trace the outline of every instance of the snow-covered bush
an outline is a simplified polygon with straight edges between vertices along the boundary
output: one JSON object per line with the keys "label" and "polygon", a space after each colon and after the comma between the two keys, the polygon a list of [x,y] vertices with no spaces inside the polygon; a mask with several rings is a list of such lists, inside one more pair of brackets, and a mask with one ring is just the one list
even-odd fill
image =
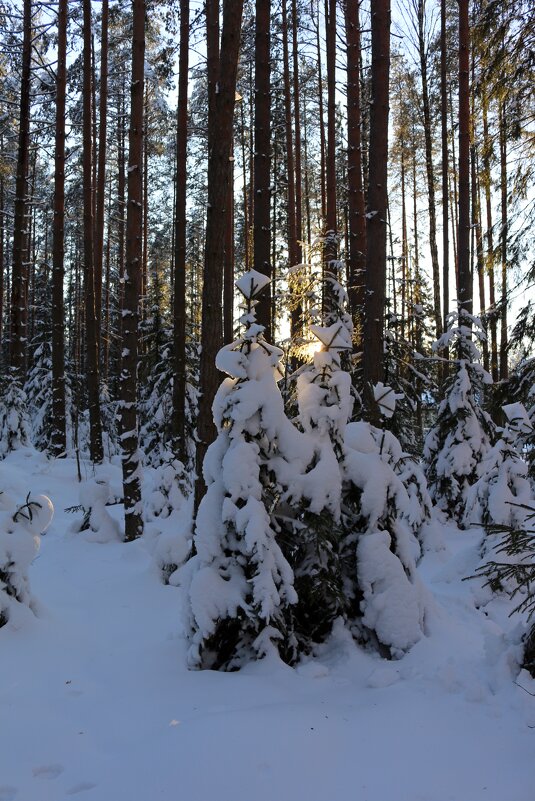
{"label": "snow-covered bush", "polygon": [[32,602],[28,573],[29,567],[39,548],[40,541],[39,537],[49,526],[53,516],[53,505],[49,498],[43,495],[28,495],[24,503],[13,507],[12,499],[4,499],[3,510],[0,514],[0,627],[9,621],[19,610],[19,603],[31,608]]}
{"label": "snow-covered bush", "polygon": [[515,527],[524,525],[526,515],[526,508],[534,496],[528,476],[528,466],[521,456],[517,448],[518,437],[531,430],[531,424],[521,403],[516,403],[503,407],[504,412],[509,421],[503,431],[501,436],[482,461],[480,468],[480,477],[468,492],[464,521],[465,526],[476,524],[494,524]]}
{"label": "snow-covered bush", "polygon": [[365,422],[348,424],[345,432],[344,475],[344,513],[346,525],[353,533],[356,552],[355,603],[352,614],[364,636],[386,656],[399,657],[422,637],[424,630],[424,593],[415,565],[421,554],[420,537],[423,526],[431,519],[431,506],[424,477],[414,460],[402,451],[399,442],[391,432],[376,428]]}
{"label": "snow-covered bush", "polygon": [[9,452],[30,445],[30,425],[27,410],[27,397],[16,378],[9,376],[6,382],[0,403],[0,458],[4,458]]}
{"label": "snow-covered bush", "polygon": [[281,351],[264,340],[262,327],[255,322],[254,299],[268,281],[267,277],[251,269],[236,282],[245,299],[245,309],[240,321],[246,328],[241,338],[221,349],[217,358],[217,367],[229,375],[219,388],[213,407],[218,436],[208,449],[203,467],[207,491],[201,502],[195,522],[194,545],[196,553],[184,569],[189,578],[189,665],[198,668],[236,669],[249,659],[262,656],[275,648],[288,663],[296,659],[296,645],[292,625],[292,607],[297,601],[292,570],[281,549],[271,509],[282,491],[275,478],[275,463],[282,445],[292,448],[292,437],[300,435],[285,416],[277,381]]}
{"label": "snow-covered bush", "polygon": [[455,342],[459,358],[454,363],[455,369],[446,386],[445,397],[439,407],[437,419],[426,438],[424,450],[424,459],[431,496],[438,506],[457,520],[463,519],[469,488],[479,479],[482,459],[487,455],[494,437],[494,426],[490,417],[482,408],[483,385],[491,382],[491,378],[478,363],[479,351],[470,336],[484,338],[478,319],[470,316],[471,326],[464,324],[453,325],[456,315],[451,315],[452,326],[433,347],[436,351]]}
{"label": "snow-covered bush", "polygon": [[120,539],[120,528],[118,522],[112,518],[106,507],[110,499],[110,487],[109,482],[106,478],[102,477],[97,479],[90,479],[80,484],[80,504],[84,511],[84,517],[76,526],[76,531],[90,531],[88,538],[94,542],[104,543]]}
{"label": "snow-covered bush", "polygon": [[307,650],[312,643],[322,640],[329,633],[336,618],[345,614],[348,600],[346,584],[344,580],[344,548],[345,540],[341,520],[342,479],[339,461],[342,454],[344,431],[352,411],[353,404],[350,375],[340,367],[341,353],[351,350],[352,323],[350,316],[344,313],[345,294],[339,284],[331,283],[339,299],[339,319],[328,326],[311,326],[311,330],[318,341],[321,349],[315,352],[312,364],[300,369],[297,379],[297,396],[300,425],[314,447],[313,460],[306,472],[293,482],[291,492],[292,505],[298,509],[292,521],[294,532],[291,562],[295,575],[295,588],[299,597],[294,612],[296,633],[301,648]]}
{"label": "snow-covered bush", "polygon": [[171,576],[186,560],[191,550],[191,507],[193,498],[190,488],[190,480],[182,463],[173,457],[172,453],[168,452],[166,460],[158,467],[154,469],[150,486],[145,489],[145,517],[148,522],[154,522],[156,532],[155,559],[166,583],[168,583]]}

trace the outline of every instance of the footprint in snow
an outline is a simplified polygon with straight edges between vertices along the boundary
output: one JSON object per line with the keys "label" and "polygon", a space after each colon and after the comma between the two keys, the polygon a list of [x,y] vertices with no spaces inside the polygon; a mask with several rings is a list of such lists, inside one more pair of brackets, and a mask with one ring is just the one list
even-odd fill
{"label": "footprint in snow", "polygon": [[0,801],[14,801],[15,798],[18,792],[17,788],[10,786],[6,785],[2,785],[0,788]]}
{"label": "footprint in snow", "polygon": [[81,782],[68,789],[66,792],[67,795],[74,795],[86,791],[90,790],[96,787],[97,785],[93,783],[87,782]]}
{"label": "footprint in snow", "polygon": [[50,779],[55,779],[62,773],[64,769],[62,765],[56,764],[52,764],[50,765],[45,765],[33,768],[33,776],[37,778]]}

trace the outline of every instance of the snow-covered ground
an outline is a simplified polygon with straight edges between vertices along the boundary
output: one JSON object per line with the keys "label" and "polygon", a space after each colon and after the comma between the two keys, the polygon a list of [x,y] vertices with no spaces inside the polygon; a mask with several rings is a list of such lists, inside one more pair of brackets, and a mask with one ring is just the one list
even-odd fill
{"label": "snow-covered ground", "polygon": [[[0,801],[59,801],[80,795],[86,801],[389,801],[533,801],[535,792],[535,683],[524,671],[517,676],[518,624],[507,617],[512,605],[504,598],[493,598],[475,582],[462,582],[479,563],[480,531],[444,530],[445,550],[426,555],[419,569],[429,591],[426,636],[399,662],[388,662],[357,648],[341,628],[317,656],[294,670],[272,659],[250,665],[238,673],[193,672],[185,669],[186,647],[181,631],[180,588],[162,585],[148,542],[98,544],[71,529],[76,516],[63,510],[80,502],[75,465],[70,459],[53,463],[29,451],[12,454],[0,466],[0,489],[48,494],[57,512],[30,572],[32,593],[38,601],[37,617],[28,614],[16,629],[10,622],[0,630]],[[112,486],[120,479],[117,467],[107,467]],[[108,507],[116,517],[121,507]]]}

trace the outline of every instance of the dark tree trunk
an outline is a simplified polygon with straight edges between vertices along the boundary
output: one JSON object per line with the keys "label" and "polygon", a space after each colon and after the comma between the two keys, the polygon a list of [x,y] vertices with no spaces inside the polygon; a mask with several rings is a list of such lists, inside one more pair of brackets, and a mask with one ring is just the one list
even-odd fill
{"label": "dark tree trunk", "polygon": [[132,541],[143,534],[143,522],[141,504],[141,461],[138,444],[137,387],[138,339],[143,226],[142,207],[143,194],[142,175],[144,96],[145,10],[145,0],[133,0],[132,68],[129,142],[127,215],[124,290],[124,302],[122,316],[122,363],[118,412],[122,450],[123,482],[125,520],[125,541]]}
{"label": "dark tree trunk", "polygon": [[105,186],[106,178],[107,111],[108,87],[108,0],[102,0],[101,41],[101,58],[100,81],[98,162],[96,196],[95,247],[95,312],[97,328],[97,336],[100,343],[100,337],[102,310],[103,247],[104,239]]}
{"label": "dark tree trunk", "polygon": [[[472,276],[470,266],[470,233],[471,229],[470,210],[470,100],[469,87],[470,41],[468,5],[470,0],[459,0],[459,220],[458,243],[458,262],[459,282],[458,293],[459,311],[462,316],[462,311],[472,314],[473,303],[472,298]],[[468,321],[463,321],[464,325],[469,325]],[[467,358],[464,353],[461,358]]]}
{"label": "dark tree trunk", "polygon": [[424,30],[425,14],[425,0],[418,0],[418,44],[422,85],[422,96],[424,123],[425,155],[428,193],[429,235],[433,280],[433,301],[435,324],[435,333],[438,340],[442,332],[442,322],[440,300],[440,273],[438,255],[436,228],[436,215],[435,184],[431,130],[431,117],[428,82],[427,63],[427,56]]}
{"label": "dark tree trunk", "polygon": [[499,115],[500,175],[501,201],[501,222],[500,241],[502,289],[501,293],[500,314],[501,321],[500,332],[500,380],[508,379],[508,353],[507,310],[507,261],[508,219],[507,167],[506,111],[505,100],[501,100]]}
{"label": "dark tree trunk", "polygon": [[489,297],[490,311],[489,320],[491,351],[490,356],[490,368],[493,381],[497,382],[499,378],[498,363],[496,308],[494,262],[493,225],[492,210],[490,154],[491,146],[488,128],[488,101],[485,93],[483,93],[482,101],[483,133],[483,144],[482,153],[486,216],[486,242],[487,246],[486,265],[489,278]]}
{"label": "dark tree trunk", "polygon": [[366,238],[365,202],[362,167],[360,73],[360,27],[358,2],[345,0],[345,22],[347,45],[347,122],[348,154],[347,158],[348,170],[348,217],[349,237],[348,260],[348,291],[351,311],[357,336],[355,344],[359,351],[362,345],[362,314],[364,306],[365,292]]}
{"label": "dark tree trunk", "polygon": [[[448,109],[447,86],[447,55],[446,0],[441,0],[440,62],[440,91],[441,113],[441,157],[442,161],[441,178],[442,200],[442,257],[443,261],[442,278],[443,304],[443,331],[447,330],[448,324],[447,320],[449,312],[449,206],[448,173],[449,160],[448,145],[448,132],[447,113]],[[442,371],[442,381],[446,376],[446,366],[444,365]],[[449,359],[449,354],[447,350],[444,354],[445,361]]]}
{"label": "dark tree trunk", "polygon": [[224,0],[220,66],[217,82],[217,90],[209,103],[212,107],[212,113],[209,117],[209,132],[208,193],[202,311],[200,382],[201,398],[198,421],[198,439],[196,453],[197,478],[195,490],[195,509],[196,511],[205,491],[202,467],[206,450],[215,437],[215,428],[212,416],[212,405],[219,381],[219,375],[215,365],[215,359],[222,342],[222,317],[221,312],[222,290],[222,274],[221,255],[223,251],[228,217],[227,210],[230,176],[229,161],[231,153],[237,70],[241,32],[243,0]]}
{"label": "dark tree trunk", "polygon": [[[270,0],[256,0],[255,59],[254,124],[254,254],[253,263],[256,270],[271,277],[270,228],[270,172],[271,124],[270,99]],[[260,299],[257,308],[257,321],[264,326],[267,339],[271,341],[272,333],[271,306],[271,288],[268,284]]]}
{"label": "dark tree trunk", "polygon": [[20,382],[24,381],[27,339],[27,314],[28,268],[26,260],[29,218],[28,178],[30,131],[31,38],[32,0],[23,0],[23,39],[19,126],[14,208],[13,239],[13,250],[11,280],[11,323],[10,346],[10,365]]}
{"label": "dark tree trunk", "polygon": [[[336,159],[336,57],[336,0],[326,0],[325,5],[326,33],[326,48],[327,56],[326,60],[327,82],[327,144],[326,167],[326,208],[324,254],[324,275],[335,271],[333,266],[337,258],[337,236]],[[324,283],[324,304],[327,314],[330,305],[328,289],[328,285]]]}
{"label": "dark tree trunk", "polygon": [[83,185],[84,207],[84,269],[85,291],[85,327],[87,362],[87,385],[89,408],[90,432],[90,454],[92,462],[99,463],[103,461],[102,433],[100,410],[98,349],[95,307],[94,256],[93,179],[92,148],[92,86],[91,0],[83,0],[83,32],[84,37],[83,54]]}
{"label": "dark tree trunk", "polygon": [[58,11],[58,60],[56,78],[56,112],[53,241],[52,268],[52,424],[50,442],[51,454],[56,457],[65,456],[66,452],[65,366],[64,350],[65,346],[64,333],[64,244],[65,128],[66,78],[67,14],[67,0],[60,0]]}
{"label": "dark tree trunk", "polygon": [[[298,259],[297,242],[295,190],[295,171],[292,118],[291,89],[289,61],[288,24],[287,4],[286,0],[282,0],[282,33],[283,55],[283,73],[285,124],[287,175],[287,219],[288,253],[289,268],[299,263]],[[290,326],[292,340],[299,336],[301,329],[301,310],[298,302],[294,299],[292,303]]]}
{"label": "dark tree trunk", "polygon": [[187,168],[188,76],[189,42],[189,0],[181,0],[180,9],[180,43],[177,117],[175,209],[174,232],[173,329],[174,358],[172,435],[174,452],[183,463],[186,458],[185,420],[186,408],[186,206]]}
{"label": "dark tree trunk", "polygon": [[363,370],[366,414],[370,420],[377,421],[378,410],[373,400],[373,386],[383,378],[384,309],[385,301],[386,267],[387,174],[388,154],[389,81],[390,61],[390,0],[371,0],[372,58],[370,127],[369,178],[367,211],[366,300],[365,308]]}

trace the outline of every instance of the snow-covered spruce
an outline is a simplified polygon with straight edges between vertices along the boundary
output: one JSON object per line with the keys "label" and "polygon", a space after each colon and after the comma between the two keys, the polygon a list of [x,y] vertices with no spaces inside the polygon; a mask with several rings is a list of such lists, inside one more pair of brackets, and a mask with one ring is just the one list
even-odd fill
{"label": "snow-covered spruce", "polygon": [[402,451],[399,441],[391,432],[375,428],[364,421],[347,425],[344,446],[344,518],[346,527],[352,532],[356,557],[353,619],[364,639],[370,641],[384,656],[399,657],[420,639],[424,632],[424,590],[417,573],[416,564],[421,554],[420,537],[425,526],[431,524],[431,505],[424,476],[415,461]]}
{"label": "snow-covered spruce", "polygon": [[275,648],[288,663],[296,659],[296,645],[292,627],[292,607],[297,600],[292,570],[279,545],[271,511],[280,490],[272,476],[271,462],[277,456],[280,439],[292,427],[286,419],[277,381],[281,351],[265,341],[262,327],[255,322],[255,297],[268,282],[267,277],[251,269],[236,282],[245,299],[245,309],[240,322],[246,327],[243,336],[219,352],[216,365],[231,377],[224,380],[217,393],[213,408],[218,435],[208,450],[203,467],[207,490],[197,513],[194,537],[195,554],[184,569],[189,578],[189,666],[199,668],[236,669],[252,658],[259,658]]}
{"label": "snow-covered spruce", "polygon": [[0,402],[0,458],[4,458],[9,452],[30,445],[30,424],[27,412],[27,397],[16,378],[8,376]]}
{"label": "snow-covered spruce", "polygon": [[524,525],[527,514],[526,507],[530,509],[533,499],[533,492],[528,476],[528,466],[519,452],[517,445],[519,437],[530,432],[532,427],[524,407],[519,402],[502,407],[508,421],[501,436],[482,461],[480,468],[480,478],[468,491],[464,520],[465,527],[476,524],[518,527]]}
{"label": "snow-covered spruce", "polygon": [[145,519],[155,524],[155,543],[154,556],[165,582],[168,583],[172,575],[186,560],[191,550],[191,508],[193,495],[190,490],[190,479],[186,473],[184,465],[168,451],[167,456],[160,466],[154,469],[151,484],[145,491]]}
{"label": "snow-covered spruce", "polygon": [[298,600],[294,610],[296,634],[301,650],[309,650],[312,644],[323,640],[330,632],[336,617],[345,616],[350,590],[344,574],[344,536],[341,521],[342,478],[339,463],[342,454],[344,431],[352,411],[351,380],[349,374],[341,369],[340,358],[342,352],[351,349],[352,322],[350,316],[344,313],[345,295],[339,284],[332,285],[341,291],[335,295],[340,301],[338,320],[327,327],[311,326],[311,330],[321,349],[314,353],[313,362],[300,370],[297,380],[297,397],[299,412],[299,423],[313,445],[314,455],[309,469],[292,484],[291,496],[292,506],[298,510],[291,523],[295,532],[292,538],[294,545],[291,558]]}
{"label": "snow-covered spruce", "polygon": [[14,622],[21,610],[21,606],[32,607],[32,601],[28,573],[29,567],[39,548],[40,541],[39,535],[45,532],[53,518],[53,505],[49,498],[43,495],[34,496],[29,493],[24,502],[18,505],[13,504],[11,499],[4,499],[0,516],[0,627],[10,621]]}
{"label": "snow-covered spruce", "polygon": [[479,351],[471,337],[484,338],[479,319],[465,314],[472,325],[461,324],[453,325],[458,319],[456,314],[450,315],[451,327],[433,346],[436,351],[454,343],[459,357],[455,362],[455,370],[446,387],[445,396],[439,407],[437,420],[427,435],[424,448],[424,459],[431,496],[438,507],[457,520],[463,520],[469,488],[478,480],[481,472],[481,462],[487,454],[494,438],[494,425],[489,415],[482,409],[483,395],[483,385],[491,383],[491,379],[478,362],[480,356]]}
{"label": "snow-covered spruce", "polygon": [[112,518],[106,507],[111,498],[109,481],[104,477],[96,479],[90,479],[80,484],[80,503],[84,511],[84,517],[76,526],[76,530],[82,532],[89,532],[88,539],[94,542],[104,543],[120,539],[121,535],[118,522]]}

